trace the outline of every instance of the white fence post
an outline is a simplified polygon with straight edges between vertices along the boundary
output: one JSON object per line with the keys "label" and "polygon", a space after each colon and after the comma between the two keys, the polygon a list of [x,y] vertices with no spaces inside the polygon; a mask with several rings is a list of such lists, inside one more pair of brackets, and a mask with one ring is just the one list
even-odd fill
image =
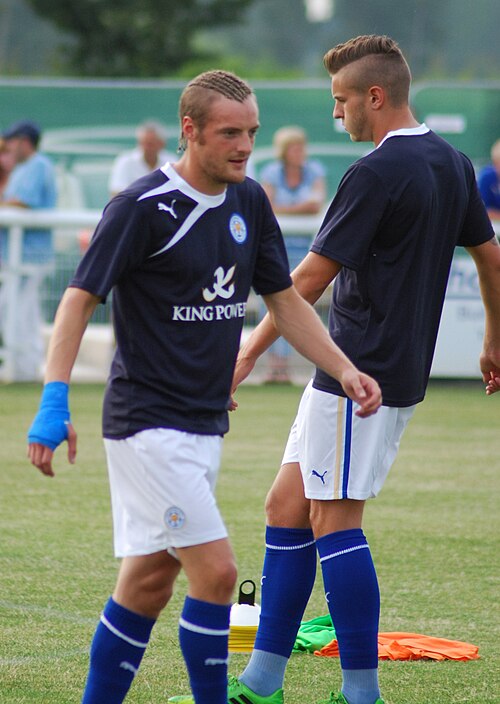
{"label": "white fence post", "polygon": [[2,379],[7,382],[14,381],[14,360],[17,350],[15,329],[16,325],[16,303],[19,299],[19,294],[22,272],[21,268],[22,262],[22,241],[23,229],[18,225],[14,225],[9,229],[8,242],[8,255],[5,268],[0,272],[2,284],[2,289],[0,293],[0,315],[5,317],[5,322],[2,326],[4,346],[0,350],[0,354],[3,354]]}
{"label": "white fence post", "polygon": [[0,261],[0,327],[4,343],[0,347],[0,382],[15,382],[15,361],[21,342],[17,339],[16,328],[19,313],[18,309],[19,293],[23,277],[39,276],[39,265],[22,262],[22,247],[23,229],[28,228],[75,228],[75,234],[65,234],[76,241],[76,229],[81,228],[94,228],[101,215],[101,211],[91,211],[33,210],[9,207],[11,208],[0,208],[0,229],[6,230],[7,236],[8,255],[6,261]]}

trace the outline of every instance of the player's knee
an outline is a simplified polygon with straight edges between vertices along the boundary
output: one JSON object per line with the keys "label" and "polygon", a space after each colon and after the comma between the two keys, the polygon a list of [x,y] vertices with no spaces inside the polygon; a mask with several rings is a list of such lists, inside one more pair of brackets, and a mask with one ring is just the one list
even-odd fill
{"label": "player's knee", "polygon": [[271,489],[268,493],[266,498],[265,505],[265,509],[266,517],[268,525],[278,525],[277,521],[281,513],[281,509],[279,500],[278,500],[275,492]]}
{"label": "player's knee", "polygon": [[166,606],[172,597],[174,584],[173,580],[167,579],[163,570],[159,569],[137,580],[137,591],[141,594],[143,599],[149,606],[152,612],[159,614]]}
{"label": "player's knee", "polygon": [[162,587],[155,590],[144,591],[144,596],[150,610],[157,617],[161,612],[166,607],[172,596],[173,592],[171,588]]}
{"label": "player's knee", "polygon": [[208,599],[218,602],[223,602],[230,603],[237,579],[237,569],[234,561],[230,560],[218,562],[212,565],[210,571],[206,575],[205,584]]}
{"label": "player's knee", "polygon": [[171,599],[173,593],[173,589],[172,585],[148,575],[148,578],[136,578],[132,583],[122,580],[116,588],[114,594],[114,598],[121,604],[132,611],[150,618],[157,618],[162,611]]}
{"label": "player's knee", "polygon": [[265,507],[267,525],[277,527],[300,528],[306,528],[310,527],[309,516],[309,501],[302,497],[296,497],[292,495],[285,496],[283,492],[275,491],[272,487],[266,498]]}

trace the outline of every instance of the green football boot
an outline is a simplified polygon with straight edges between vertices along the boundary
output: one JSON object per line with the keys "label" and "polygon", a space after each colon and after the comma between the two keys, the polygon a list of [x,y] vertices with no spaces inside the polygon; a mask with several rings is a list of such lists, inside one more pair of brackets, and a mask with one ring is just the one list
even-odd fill
{"label": "green football boot", "polygon": [[[349,704],[342,693],[337,694],[330,692],[329,699],[322,700],[316,704]],[[378,698],[373,704],[384,704],[382,699]]]}
{"label": "green football boot", "polygon": [[[255,693],[234,676],[228,676],[228,704],[284,704],[284,699],[283,690],[279,689],[269,696],[261,696]],[[171,704],[195,704],[192,695],[181,695],[169,698],[168,701]]]}

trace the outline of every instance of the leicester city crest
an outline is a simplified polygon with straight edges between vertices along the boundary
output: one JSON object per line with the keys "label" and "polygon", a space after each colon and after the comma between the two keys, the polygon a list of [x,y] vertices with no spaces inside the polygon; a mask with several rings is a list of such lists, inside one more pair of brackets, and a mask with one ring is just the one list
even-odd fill
{"label": "leicester city crest", "polygon": [[244,220],[240,215],[235,213],[231,216],[230,220],[229,225],[230,232],[233,238],[238,244],[242,244],[246,240],[247,236],[247,229],[246,224]]}
{"label": "leicester city crest", "polygon": [[164,518],[166,523],[170,528],[174,529],[182,527],[185,521],[185,514],[180,508],[176,507],[171,507],[166,510]]}

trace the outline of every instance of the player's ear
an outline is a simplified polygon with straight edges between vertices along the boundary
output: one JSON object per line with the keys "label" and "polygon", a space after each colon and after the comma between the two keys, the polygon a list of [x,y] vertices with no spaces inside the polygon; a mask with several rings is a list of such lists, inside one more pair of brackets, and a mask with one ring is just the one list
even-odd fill
{"label": "player's ear", "polygon": [[384,89],[380,86],[375,85],[369,88],[369,95],[370,105],[373,109],[377,110],[381,108],[385,101],[385,93]]}
{"label": "player's ear", "polygon": [[197,129],[194,123],[192,118],[187,115],[183,117],[182,124],[182,133],[186,140],[191,142],[195,138],[197,133]]}

